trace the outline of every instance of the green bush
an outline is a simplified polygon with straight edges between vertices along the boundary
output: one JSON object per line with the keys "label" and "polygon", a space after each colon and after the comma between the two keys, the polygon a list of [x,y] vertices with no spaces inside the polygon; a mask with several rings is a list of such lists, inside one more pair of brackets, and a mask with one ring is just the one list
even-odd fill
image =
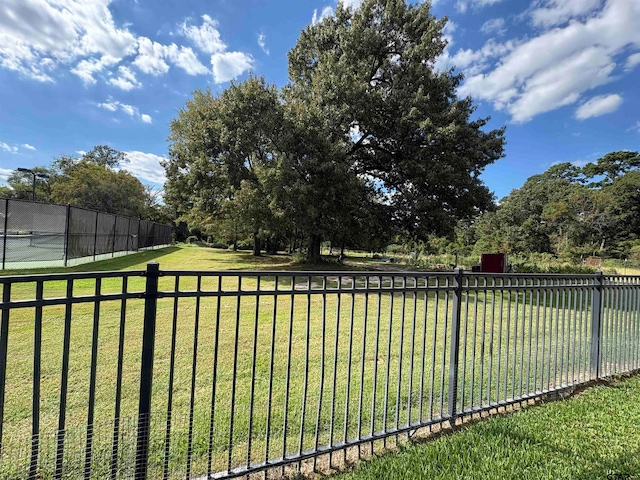
{"label": "green bush", "polygon": [[640,245],[635,245],[631,247],[629,255],[629,258],[634,264],[639,265],[640,263]]}
{"label": "green bush", "polygon": [[251,239],[247,239],[243,240],[239,240],[237,246],[238,246],[238,250],[253,250],[253,240]]}
{"label": "green bush", "polygon": [[186,243],[189,244],[195,244],[200,241],[195,235],[191,235],[186,239]]}
{"label": "green bush", "polygon": [[563,264],[556,262],[552,264],[542,265],[538,265],[530,263],[526,263],[512,263],[513,271],[517,273],[546,273],[569,274],[591,274],[595,273],[596,268],[581,265],[567,264]]}
{"label": "green bush", "polygon": [[390,244],[392,245],[388,245],[386,249],[386,253],[397,254],[404,253],[404,249],[403,245],[397,244]]}

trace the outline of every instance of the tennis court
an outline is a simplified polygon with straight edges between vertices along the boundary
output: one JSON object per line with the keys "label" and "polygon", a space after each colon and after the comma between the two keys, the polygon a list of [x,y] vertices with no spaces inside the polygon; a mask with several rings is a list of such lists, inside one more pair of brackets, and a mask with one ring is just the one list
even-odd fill
{"label": "tennis court", "polygon": [[171,226],[134,218],[120,216],[76,207],[9,199],[0,199],[0,270],[26,268],[68,266],[170,245],[172,236]]}

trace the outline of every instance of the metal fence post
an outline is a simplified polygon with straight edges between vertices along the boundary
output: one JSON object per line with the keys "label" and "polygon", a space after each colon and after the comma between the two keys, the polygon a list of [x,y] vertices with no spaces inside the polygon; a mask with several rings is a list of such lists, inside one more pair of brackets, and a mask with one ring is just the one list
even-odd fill
{"label": "metal fence post", "polygon": [[99,216],[99,212],[96,212],[96,217],[94,233],[94,237],[93,256],[93,261],[97,260],[96,259],[97,242],[98,236],[98,232]]}
{"label": "metal fence post", "polygon": [[3,240],[2,265],[2,270],[5,270],[6,257],[7,245],[7,237],[8,221],[9,203],[9,199],[6,199],[5,202],[4,223]]}
{"label": "metal fence post", "polygon": [[463,290],[463,279],[464,271],[461,267],[454,270],[455,275],[454,279],[454,283],[451,331],[451,348],[450,353],[449,376],[448,409],[450,417],[450,424],[454,427],[457,411],[457,399],[459,360],[460,330],[460,319]]}
{"label": "metal fence post", "polygon": [[[0,335],[0,454],[2,453],[3,441],[4,409],[6,382],[8,347],[9,321],[10,309],[5,309],[1,312]],[[11,283],[4,283],[2,286],[2,302],[9,302],[11,298]]]}
{"label": "metal fence post", "polygon": [[602,312],[603,308],[602,301],[603,272],[599,270],[595,274],[595,281],[592,294],[591,309],[591,333],[590,356],[590,365],[591,379],[596,379],[600,377],[601,369],[601,346],[602,342],[601,335],[603,317]]}
{"label": "metal fence post", "polygon": [[69,240],[69,229],[70,221],[71,205],[67,203],[66,210],[65,232],[64,245],[64,266],[66,267],[68,263]]}
{"label": "metal fence post", "polygon": [[128,227],[126,241],[126,247],[125,249],[126,253],[129,253],[131,244],[131,218],[128,218]]}
{"label": "metal fence post", "polygon": [[139,217],[138,222],[138,227],[137,231],[138,235],[137,237],[136,252],[138,252],[140,247],[140,234],[141,220]]}
{"label": "metal fence post", "polygon": [[159,263],[155,262],[147,263],[144,314],[140,385],[139,396],[139,406],[136,449],[135,480],[145,480],[147,476],[150,426],[150,417],[152,386],[156,317],[156,312],[158,293]]}
{"label": "metal fence post", "polygon": [[118,216],[116,214],[114,217],[114,227],[112,243],[112,258],[114,257],[115,253],[116,238],[117,228],[117,220]]}

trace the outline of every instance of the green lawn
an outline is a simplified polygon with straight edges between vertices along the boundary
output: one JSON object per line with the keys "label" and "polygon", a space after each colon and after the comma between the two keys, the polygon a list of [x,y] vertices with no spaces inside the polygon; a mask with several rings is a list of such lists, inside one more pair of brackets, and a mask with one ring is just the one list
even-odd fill
{"label": "green lawn", "polygon": [[0,270],[0,275],[15,275],[49,273],[81,272],[127,270],[145,270],[147,262],[156,261],[160,263],[160,268],[166,270],[217,270],[264,269],[286,270],[291,268],[292,262],[292,257],[287,255],[280,255],[253,257],[250,251],[243,251],[237,252],[186,245],[177,245],[154,250],[150,250],[138,253],[66,268],[37,268],[25,270]]}
{"label": "green lawn", "polygon": [[[190,421],[191,384],[195,385],[191,474],[207,473],[214,365],[216,370],[216,390],[211,462],[214,471],[225,470],[230,459],[232,467],[263,460],[268,443],[270,459],[313,447],[329,443],[332,428],[334,442],[369,432],[446,413],[447,400],[451,295],[429,293],[381,294],[346,293],[279,295],[276,302],[268,292],[260,296],[207,297],[201,300],[194,365],[195,299],[181,298],[175,311],[173,299],[159,299],[155,347],[151,467],[152,477],[162,476],[164,439],[174,317],[177,322],[169,470],[177,477],[184,477]],[[504,295],[503,309],[490,307],[502,294],[482,291],[469,295],[462,308],[463,318],[470,318],[461,328],[461,337],[467,341],[460,360],[463,366],[459,388],[466,406],[506,398],[534,389],[584,378],[588,357],[588,301],[574,293],[562,298],[562,310],[557,298],[548,298],[538,317],[530,312],[536,298],[523,295]],[[34,308],[25,308],[11,312],[8,347],[8,363],[1,477],[22,476],[30,442],[34,339]],[[253,258],[249,252],[236,253],[192,246],[178,246],[86,265],[69,270],[142,270],[150,259],[158,261],[162,270],[277,270],[298,269],[287,255]],[[67,412],[67,468],[77,472],[82,470],[94,312],[93,303],[73,306]],[[98,342],[94,458],[97,479],[108,467],[115,396],[121,304],[112,300],[101,304]],[[64,306],[43,308],[41,416],[42,478],[50,476],[58,414],[64,318]],[[143,301],[127,301],[123,359],[122,410],[123,431],[120,441],[125,451],[133,448],[138,400]],[[11,299],[34,298],[35,283],[15,284]],[[64,282],[47,282],[44,289],[44,298],[64,296]],[[92,294],[96,288],[93,280],[80,280],[74,284],[74,295]],[[122,280],[104,279],[100,292],[121,292]],[[218,290],[218,277],[203,278],[201,290]],[[129,280],[129,292],[142,291],[145,279],[136,277]],[[622,314],[614,330],[617,345],[631,340],[616,334],[625,325]],[[174,277],[160,278],[160,290],[174,291]],[[183,277],[179,290],[195,290],[195,277]],[[130,458],[124,450],[121,465],[123,478],[130,473]],[[222,289],[237,289],[237,277],[222,278]],[[529,344],[529,334],[536,330],[547,340]],[[250,277],[243,281],[243,289],[255,287],[257,280]],[[262,287],[273,288],[274,277],[262,279]],[[229,452],[231,410],[235,421]],[[279,287],[290,288],[290,278],[282,278]],[[234,391],[232,373],[235,362],[237,374]],[[270,437],[265,436],[266,425],[270,422]],[[627,365],[637,359],[623,358]],[[362,408],[362,425],[357,421]],[[558,375],[564,364],[565,376]]]}
{"label": "green lawn", "polygon": [[640,376],[587,389],[576,397],[529,408],[505,417],[494,417],[466,427],[461,431],[422,443],[405,446],[398,451],[384,454],[355,466],[353,472],[337,476],[335,480],[471,479],[577,479],[640,479]]}

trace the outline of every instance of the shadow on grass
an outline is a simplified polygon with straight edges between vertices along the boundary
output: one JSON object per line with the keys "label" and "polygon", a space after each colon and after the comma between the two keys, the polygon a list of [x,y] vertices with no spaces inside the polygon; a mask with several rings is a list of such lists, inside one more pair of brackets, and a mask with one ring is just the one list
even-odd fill
{"label": "shadow on grass", "polygon": [[293,256],[285,253],[271,254],[263,254],[257,257],[253,255],[251,251],[236,251],[220,249],[215,249],[216,253],[221,255],[208,260],[222,266],[222,270],[246,270],[250,269],[257,270],[298,271],[324,271],[347,270],[367,270],[350,264],[340,264],[329,259],[320,263],[295,262]]}
{"label": "shadow on grass", "polygon": [[44,273],[65,273],[76,272],[99,271],[106,271],[127,270],[134,266],[139,266],[144,270],[144,266],[139,265],[158,259],[181,249],[175,246],[171,246],[155,250],[150,250],[93,262],[89,262],[84,264],[68,267],[41,268],[8,270],[0,270],[0,276],[37,274]]}
{"label": "shadow on grass", "polygon": [[[593,381],[562,393],[546,395],[526,405],[515,404],[509,407],[486,412],[479,418],[467,417],[452,428],[447,422],[436,426],[435,432],[420,431],[421,435],[399,445],[395,453],[384,450],[377,452],[363,464],[350,464],[335,480],[356,480],[418,478],[475,478],[499,479],[514,478],[619,479],[640,479],[640,446],[635,437],[624,438],[634,421],[618,421],[601,412],[598,418],[589,418],[585,427],[579,417],[586,407],[590,411],[600,408],[604,411],[617,404],[615,399],[610,399],[603,393],[579,406],[575,397],[597,385],[608,390],[621,390],[615,395],[624,395],[624,390],[632,390],[625,381],[638,376],[636,371],[604,380]],[[553,402],[560,399],[567,399],[566,410],[561,407],[552,412],[537,409],[537,405]],[[512,417],[519,410],[531,410],[528,416]],[[583,429],[583,435],[573,435],[568,431],[573,428]],[[601,434],[590,437],[588,431],[595,429]],[[591,439],[600,439],[596,444]]]}
{"label": "shadow on grass", "polygon": [[580,474],[575,476],[576,479],[604,479],[625,480],[640,479],[640,448],[635,448],[621,455],[611,457],[605,461],[601,461],[594,464],[593,463],[586,465],[584,469]]}
{"label": "shadow on grass", "polygon": [[215,258],[207,259],[207,261],[222,265],[222,270],[245,270],[250,268],[254,269],[263,270],[272,269],[272,267],[282,267],[279,269],[286,270],[291,269],[292,262],[292,258],[289,254],[262,255],[257,257],[253,255],[251,251],[236,251],[221,249],[211,249],[220,255]]}

